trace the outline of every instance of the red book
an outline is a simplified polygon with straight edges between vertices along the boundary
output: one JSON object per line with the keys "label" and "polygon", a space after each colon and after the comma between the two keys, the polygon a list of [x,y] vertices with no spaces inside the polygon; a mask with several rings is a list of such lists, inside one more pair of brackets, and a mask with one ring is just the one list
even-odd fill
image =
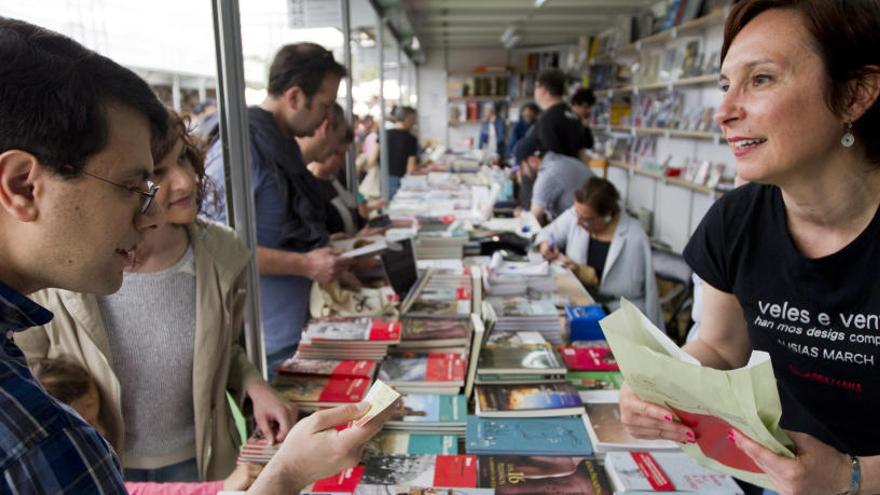
{"label": "red book", "polygon": [[364,466],[358,465],[335,475],[315,482],[309,491],[314,492],[345,493],[353,493],[356,489],[363,475],[364,470]]}
{"label": "red book", "polygon": [[702,414],[685,412],[670,406],[669,407],[676,414],[682,424],[689,427],[694,431],[697,444],[704,455],[732,468],[755,473],[764,473],[747,454],[731,443],[727,437],[727,432],[733,428],[729,423],[717,417]]}
{"label": "red book", "polygon": [[675,491],[675,486],[671,481],[660,466],[649,452],[630,452],[631,456],[642,473],[644,475],[654,491]]}
{"label": "red book", "polygon": [[464,355],[453,353],[430,353],[428,356],[425,380],[431,382],[451,382],[464,380],[466,364]]}
{"label": "red book", "polygon": [[376,361],[368,360],[351,360],[305,359],[295,356],[287,360],[279,367],[275,370],[280,374],[289,375],[306,375],[340,377],[359,377],[372,378],[377,365]]}
{"label": "red book", "polygon": [[301,403],[355,403],[361,401],[371,383],[371,379],[366,378],[329,377],[282,376],[277,378],[273,385],[277,388],[279,395],[292,402]]}
{"label": "red book", "polygon": [[567,368],[571,371],[619,371],[619,367],[610,349],[608,348],[584,347],[560,347],[559,349]]}
{"label": "red book", "polygon": [[477,457],[472,455],[437,455],[436,458],[434,478],[434,486],[441,487],[473,488],[477,487],[477,477],[478,473],[477,464]]}
{"label": "red book", "polygon": [[399,322],[389,322],[379,319],[375,319],[369,334],[369,341],[400,341],[400,335],[401,327]]}

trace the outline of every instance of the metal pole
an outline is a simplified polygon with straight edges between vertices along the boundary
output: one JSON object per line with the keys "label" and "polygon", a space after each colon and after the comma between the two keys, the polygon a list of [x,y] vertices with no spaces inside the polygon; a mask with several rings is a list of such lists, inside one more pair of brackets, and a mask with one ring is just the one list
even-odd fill
{"label": "metal pole", "polygon": [[377,12],[377,44],[379,49],[378,56],[379,73],[380,77],[379,98],[381,113],[380,140],[380,190],[383,198],[389,199],[389,173],[387,131],[386,128],[387,118],[384,91],[385,71],[384,34],[385,24],[383,15]]}
{"label": "metal pole", "polygon": [[[347,70],[345,104],[344,106],[347,120],[351,125],[355,124],[353,116],[353,70],[351,44],[350,7],[350,0],[339,0],[344,43],[343,50],[344,64]],[[356,167],[356,161],[357,149],[356,144],[354,141],[350,146],[347,156],[346,165],[346,187],[351,193],[356,193],[358,189],[358,181]]]}
{"label": "metal pole", "polygon": [[253,254],[257,247],[253,196],[252,191],[249,135],[246,109],[240,24],[238,0],[212,0],[218,75],[218,95],[220,118],[220,132],[223,148],[228,214],[238,235],[252,253],[252,259],[247,269],[246,291],[247,297],[243,318],[246,351],[249,359],[266,378],[266,365],[262,336],[259,276]]}
{"label": "metal pole", "polygon": [[172,106],[175,111],[179,112],[181,109],[181,90],[180,77],[177,73],[172,76]]}

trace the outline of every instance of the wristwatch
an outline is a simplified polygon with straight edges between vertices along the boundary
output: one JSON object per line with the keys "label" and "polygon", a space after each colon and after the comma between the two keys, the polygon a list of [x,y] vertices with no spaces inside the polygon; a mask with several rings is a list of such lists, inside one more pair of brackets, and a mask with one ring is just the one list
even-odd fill
{"label": "wristwatch", "polygon": [[851,455],[850,454],[851,470],[850,486],[848,491],[842,492],[837,495],[855,495],[859,492],[861,480],[861,466],[858,457]]}

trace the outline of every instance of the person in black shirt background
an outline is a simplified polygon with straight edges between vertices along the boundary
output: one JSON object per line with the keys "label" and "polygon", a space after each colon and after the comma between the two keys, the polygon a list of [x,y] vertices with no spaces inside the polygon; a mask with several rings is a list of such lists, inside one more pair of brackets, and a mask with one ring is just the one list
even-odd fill
{"label": "person in black shirt background", "polygon": [[584,138],[584,132],[579,118],[563,100],[566,82],[566,75],[558,69],[549,69],[538,73],[534,94],[535,100],[544,112],[539,116],[535,129],[542,156],[547,151],[576,158],[581,158],[581,150],[587,148]]}
{"label": "person in black shirt background", "polygon": [[595,96],[592,90],[588,88],[581,88],[572,95],[571,100],[571,108],[578,116],[584,129],[583,146],[588,150],[593,148],[594,142],[594,138],[590,128],[590,124],[592,119],[592,108],[596,102]]}
{"label": "person in black shirt background", "polygon": [[[702,322],[697,339],[683,348],[705,366],[732,370],[746,365],[753,349],[770,353],[782,408],[781,425],[794,443],[795,458],[781,457],[732,428],[728,438],[764,471],[781,494],[833,494],[880,493],[880,429],[876,425],[876,412],[880,406],[880,350],[880,291],[877,280],[877,257],[880,252],[880,88],[880,52],[873,47],[880,45],[880,0],[745,0],[734,5],[726,20],[720,83],[724,95],[715,117],[735,155],[738,176],[752,183],[730,192],[712,206],[685,250],[685,259],[704,281]],[[675,421],[668,409],[641,401],[626,385],[621,390],[621,418],[631,434],[643,438],[663,438],[686,442],[698,441],[693,430]]]}
{"label": "person in black shirt background", "polygon": [[389,190],[388,198],[392,198],[399,188],[401,179],[405,175],[416,170],[418,163],[419,146],[417,138],[412,132],[417,120],[416,110],[408,106],[395,107],[394,114],[396,123],[395,128],[387,130],[386,134],[388,142]]}

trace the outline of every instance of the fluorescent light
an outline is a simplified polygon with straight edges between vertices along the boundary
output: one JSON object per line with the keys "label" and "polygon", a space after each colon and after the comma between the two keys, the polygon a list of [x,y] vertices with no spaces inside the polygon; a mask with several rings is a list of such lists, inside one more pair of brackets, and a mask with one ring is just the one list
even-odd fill
{"label": "fluorescent light", "polygon": [[535,8],[539,8],[543,6],[546,2],[548,0],[535,0]]}

